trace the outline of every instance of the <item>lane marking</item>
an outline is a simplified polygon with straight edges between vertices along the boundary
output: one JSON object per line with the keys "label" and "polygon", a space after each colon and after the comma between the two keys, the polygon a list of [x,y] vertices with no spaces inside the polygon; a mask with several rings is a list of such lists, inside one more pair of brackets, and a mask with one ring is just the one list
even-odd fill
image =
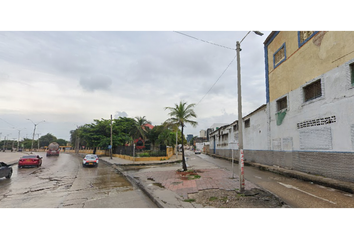
{"label": "lane marking", "polygon": [[262,177],[256,176],[254,176],[255,178],[262,179]]}
{"label": "lane marking", "polygon": [[337,204],[336,203],[324,198],[319,197],[315,195],[302,190],[298,188],[291,185],[286,184],[279,182],[278,182],[279,184],[291,189],[291,188],[299,191],[309,195],[313,197],[317,198],[321,200],[326,201],[333,204]]}

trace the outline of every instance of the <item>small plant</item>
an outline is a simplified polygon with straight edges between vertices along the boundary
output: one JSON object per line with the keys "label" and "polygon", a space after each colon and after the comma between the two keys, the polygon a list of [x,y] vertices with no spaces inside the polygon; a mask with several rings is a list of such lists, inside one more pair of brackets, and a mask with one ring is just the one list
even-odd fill
{"label": "small plant", "polygon": [[198,179],[202,177],[199,175],[189,175],[188,178],[188,180]]}
{"label": "small plant", "polygon": [[209,201],[214,201],[219,199],[216,197],[211,197],[210,196]]}
{"label": "small plant", "polygon": [[195,199],[185,199],[184,202],[195,202]]}

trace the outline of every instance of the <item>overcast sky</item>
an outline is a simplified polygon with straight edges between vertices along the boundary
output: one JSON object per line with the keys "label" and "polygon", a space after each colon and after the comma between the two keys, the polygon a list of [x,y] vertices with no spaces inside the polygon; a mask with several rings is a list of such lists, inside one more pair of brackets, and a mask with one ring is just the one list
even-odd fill
{"label": "overcast sky", "polygon": [[[181,101],[196,103],[197,127],[186,126],[185,134],[199,135],[201,129],[206,129],[215,123],[230,123],[237,119],[237,70],[235,44],[248,33],[244,31],[182,31],[191,37],[172,31],[16,31],[0,31],[0,102],[0,124],[1,140],[9,134],[8,139],[17,138],[18,132],[14,129],[22,129],[21,137],[32,137],[34,125],[29,119],[36,123],[44,121],[38,125],[36,132],[42,135],[50,133],[59,138],[70,140],[70,131],[83,124],[90,123],[95,119],[123,116],[131,117],[144,116],[155,125],[162,124],[168,117],[168,112],[163,109]],[[262,37],[251,32],[242,43],[241,62],[243,101],[243,113],[247,114],[265,103],[264,41],[270,32],[265,30]]]}

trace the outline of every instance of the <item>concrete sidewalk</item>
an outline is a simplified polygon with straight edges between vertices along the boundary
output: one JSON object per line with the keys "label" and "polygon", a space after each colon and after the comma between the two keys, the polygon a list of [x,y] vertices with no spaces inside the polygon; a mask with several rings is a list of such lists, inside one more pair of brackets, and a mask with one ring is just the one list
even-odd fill
{"label": "concrete sidewalk", "polygon": [[[17,164],[20,158],[21,157],[25,155],[29,155],[31,153],[27,152],[12,152],[9,150],[8,150],[4,152],[1,151],[0,154],[0,162],[3,162],[9,165],[12,165]],[[41,155],[41,153],[34,153],[36,156],[37,154]],[[43,154],[42,155],[43,157]]]}
{"label": "concrete sidewalk", "polygon": [[[158,207],[165,208],[202,208],[203,206],[194,202],[188,202],[188,194],[192,194],[200,191],[212,189],[231,190],[237,190],[240,185],[238,177],[232,178],[232,173],[213,164],[205,161],[199,158],[187,161],[189,172],[179,172],[178,169],[181,169],[181,154],[177,160],[175,156],[169,160],[154,162],[135,162],[113,157],[100,157],[101,160],[111,164],[120,172],[140,188],[143,192],[147,194],[150,198]],[[167,162],[173,166],[168,166],[143,169],[137,172],[131,173],[124,170],[124,167],[135,165],[151,165],[166,164]],[[245,183],[245,190],[248,191],[255,188],[261,189],[252,183],[246,180]]]}

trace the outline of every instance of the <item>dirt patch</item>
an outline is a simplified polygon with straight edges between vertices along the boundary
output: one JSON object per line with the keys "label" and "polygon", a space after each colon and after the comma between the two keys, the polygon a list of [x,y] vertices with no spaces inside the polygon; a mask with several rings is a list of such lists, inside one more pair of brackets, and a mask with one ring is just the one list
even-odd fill
{"label": "dirt patch", "polygon": [[[186,172],[181,172],[177,171],[178,174],[180,179],[183,180],[192,180],[201,178],[201,176],[196,173],[198,172],[194,170],[190,170]],[[198,171],[201,173],[202,173],[202,171]]]}
{"label": "dirt patch", "polygon": [[249,191],[245,192],[245,194],[240,194],[235,191],[219,190],[214,189],[210,190],[199,191],[198,193],[188,194],[189,199],[193,199],[195,203],[201,204],[204,206],[219,208],[276,208],[287,207],[282,201],[270,193],[260,189],[253,189]]}

